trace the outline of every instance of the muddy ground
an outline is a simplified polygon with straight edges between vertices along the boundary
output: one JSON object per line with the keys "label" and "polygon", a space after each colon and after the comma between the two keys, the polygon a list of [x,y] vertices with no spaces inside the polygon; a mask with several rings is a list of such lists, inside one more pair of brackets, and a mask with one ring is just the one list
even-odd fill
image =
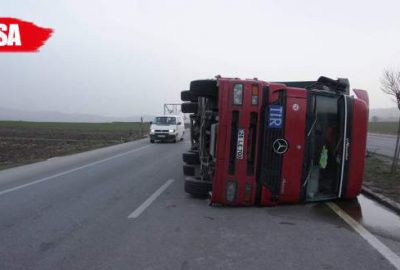
{"label": "muddy ground", "polygon": [[12,122],[4,121],[0,123],[0,169],[3,169],[48,159],[48,158],[70,154],[134,140],[141,138],[148,133],[149,124],[131,123],[44,123],[22,122]]}

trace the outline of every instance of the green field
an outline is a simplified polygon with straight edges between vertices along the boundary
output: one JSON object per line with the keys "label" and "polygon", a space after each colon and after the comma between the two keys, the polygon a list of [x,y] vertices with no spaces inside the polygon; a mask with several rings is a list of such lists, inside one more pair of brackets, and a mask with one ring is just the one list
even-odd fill
{"label": "green field", "polygon": [[122,122],[106,123],[63,123],[41,122],[7,121],[0,121],[0,169],[2,169],[47,159],[52,157],[70,154],[89,150],[110,145],[131,141],[141,138],[149,132],[149,123]]}
{"label": "green field", "polygon": [[368,131],[374,133],[389,134],[396,135],[397,133],[398,126],[398,122],[369,122],[369,126]]}

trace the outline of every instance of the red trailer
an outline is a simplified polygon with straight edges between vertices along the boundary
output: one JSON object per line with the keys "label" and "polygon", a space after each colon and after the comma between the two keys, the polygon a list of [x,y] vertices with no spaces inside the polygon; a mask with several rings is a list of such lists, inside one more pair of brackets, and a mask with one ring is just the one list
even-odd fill
{"label": "red trailer", "polygon": [[322,76],[316,81],[286,82],[268,82],[255,79],[224,78],[217,76],[215,80],[199,80],[191,82],[190,90],[181,92],[182,101],[188,101],[182,104],[182,112],[191,114],[191,135],[192,143],[190,151],[183,154],[185,181],[185,191],[197,197],[210,196],[211,204],[234,205],[274,205],[284,203],[294,203],[356,197],[360,193],[363,177],[368,118],[368,93],[363,90],[354,90],[355,96],[351,96],[348,79],[330,79]]}

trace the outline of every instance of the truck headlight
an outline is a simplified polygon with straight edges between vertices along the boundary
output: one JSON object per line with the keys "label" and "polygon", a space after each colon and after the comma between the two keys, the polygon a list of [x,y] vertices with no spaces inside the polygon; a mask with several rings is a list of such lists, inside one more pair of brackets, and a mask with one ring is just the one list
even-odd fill
{"label": "truck headlight", "polygon": [[258,86],[257,85],[253,85],[252,88],[252,97],[251,101],[252,105],[256,105],[258,104],[259,94]]}
{"label": "truck headlight", "polygon": [[242,105],[243,101],[243,85],[241,84],[236,84],[234,85],[233,94],[233,104],[236,105]]}
{"label": "truck headlight", "polygon": [[227,182],[226,191],[226,199],[228,202],[232,203],[234,202],[236,198],[237,186],[237,182],[233,181],[229,181]]}
{"label": "truck headlight", "polygon": [[170,129],[169,132],[170,133],[174,133],[176,131],[174,129]]}
{"label": "truck headlight", "polygon": [[153,130],[152,128],[150,131],[151,134],[154,134],[155,132],[154,128]]}

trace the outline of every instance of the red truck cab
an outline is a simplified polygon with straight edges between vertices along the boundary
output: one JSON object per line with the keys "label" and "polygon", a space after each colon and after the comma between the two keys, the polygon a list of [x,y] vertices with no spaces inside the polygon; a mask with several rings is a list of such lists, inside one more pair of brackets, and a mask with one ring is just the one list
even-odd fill
{"label": "red truck cab", "polygon": [[[186,191],[194,195],[200,190],[209,193],[211,204],[234,205],[242,206],[251,205],[273,205],[285,203],[294,203],[356,197],[360,193],[363,177],[368,117],[368,94],[362,90],[355,90],[356,97],[350,96],[348,79],[333,80],[322,76],[316,81],[292,82],[268,82],[255,79],[247,80],[219,77],[215,80],[193,81],[188,94],[192,94],[191,101],[192,110],[187,110],[188,105],[182,104],[183,112],[191,112],[198,117],[198,139],[197,151],[184,154],[184,162],[188,161],[188,156],[199,157],[191,164],[184,165]],[[189,173],[188,166],[192,168]]]}

